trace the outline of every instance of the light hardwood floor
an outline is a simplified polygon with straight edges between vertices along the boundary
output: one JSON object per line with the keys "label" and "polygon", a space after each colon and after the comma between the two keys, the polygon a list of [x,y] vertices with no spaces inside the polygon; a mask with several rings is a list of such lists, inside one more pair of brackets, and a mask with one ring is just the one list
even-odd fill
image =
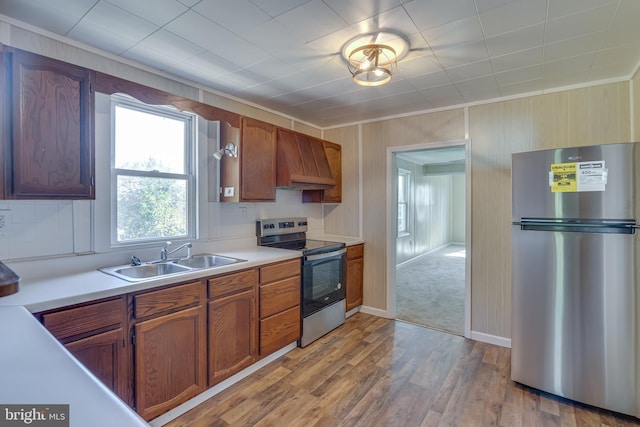
{"label": "light hardwood floor", "polygon": [[406,323],[358,313],[347,320],[346,324],[305,348],[294,350],[166,425],[170,427],[235,426],[395,426],[401,427],[430,426],[640,426],[640,420],[572,402],[516,384],[510,380],[510,350]]}

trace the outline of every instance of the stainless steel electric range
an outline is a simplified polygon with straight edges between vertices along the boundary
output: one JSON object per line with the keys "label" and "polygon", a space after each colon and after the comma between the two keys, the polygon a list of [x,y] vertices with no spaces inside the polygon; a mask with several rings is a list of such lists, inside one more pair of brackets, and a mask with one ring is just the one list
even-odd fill
{"label": "stainless steel electric range", "polygon": [[301,279],[301,298],[302,336],[298,343],[299,347],[304,347],[344,323],[346,310],[345,295],[346,255],[346,247],[345,243],[307,239],[307,218],[301,217],[291,218],[263,219],[256,222],[257,245],[285,249],[298,250],[302,252]]}

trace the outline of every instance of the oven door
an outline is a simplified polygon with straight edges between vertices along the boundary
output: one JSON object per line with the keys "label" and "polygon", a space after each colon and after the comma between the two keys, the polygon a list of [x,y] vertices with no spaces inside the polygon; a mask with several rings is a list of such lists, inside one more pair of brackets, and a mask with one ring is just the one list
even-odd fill
{"label": "oven door", "polygon": [[314,255],[305,256],[303,263],[302,286],[302,317],[306,317],[336,302],[345,298],[346,253],[346,249],[339,249],[341,250]]}

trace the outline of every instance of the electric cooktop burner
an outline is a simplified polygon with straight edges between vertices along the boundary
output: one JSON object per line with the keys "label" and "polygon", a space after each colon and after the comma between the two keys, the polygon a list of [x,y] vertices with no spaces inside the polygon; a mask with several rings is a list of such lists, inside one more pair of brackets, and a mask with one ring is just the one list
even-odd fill
{"label": "electric cooktop burner", "polygon": [[324,253],[339,250],[346,246],[344,243],[310,239],[306,239],[307,223],[307,218],[282,218],[278,219],[273,219],[257,220],[256,227],[257,244],[260,246],[266,246],[284,249],[298,250],[302,251],[304,255],[308,255]]}

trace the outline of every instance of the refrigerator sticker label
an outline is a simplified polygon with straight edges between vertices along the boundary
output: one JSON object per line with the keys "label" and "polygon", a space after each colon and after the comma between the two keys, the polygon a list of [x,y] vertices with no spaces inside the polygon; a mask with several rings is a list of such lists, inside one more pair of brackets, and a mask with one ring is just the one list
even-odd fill
{"label": "refrigerator sticker label", "polygon": [[578,181],[577,188],[579,192],[594,191],[605,191],[605,186],[607,182],[607,171],[604,161],[592,161],[590,162],[583,162],[577,163],[578,167]]}
{"label": "refrigerator sticker label", "polygon": [[573,163],[551,164],[550,180],[551,192],[577,192],[576,167],[577,163]]}
{"label": "refrigerator sticker label", "polygon": [[578,192],[605,191],[607,180],[607,171],[604,161],[591,161],[587,162],[564,163],[551,165],[551,170],[549,174],[549,183],[552,192]]}

